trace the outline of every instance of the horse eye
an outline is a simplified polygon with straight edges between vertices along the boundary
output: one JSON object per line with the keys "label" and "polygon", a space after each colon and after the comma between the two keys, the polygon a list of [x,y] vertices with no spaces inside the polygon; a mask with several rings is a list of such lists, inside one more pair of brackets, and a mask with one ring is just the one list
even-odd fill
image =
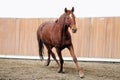
{"label": "horse eye", "polygon": [[66,18],[69,19],[69,17]]}

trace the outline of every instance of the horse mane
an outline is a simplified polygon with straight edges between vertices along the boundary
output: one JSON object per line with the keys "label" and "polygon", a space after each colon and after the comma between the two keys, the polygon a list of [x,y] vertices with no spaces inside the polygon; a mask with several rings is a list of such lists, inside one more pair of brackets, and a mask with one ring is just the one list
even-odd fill
{"label": "horse mane", "polygon": [[59,24],[60,24],[64,23],[62,22],[65,15],[65,13],[61,15],[55,22]]}
{"label": "horse mane", "polygon": [[65,23],[65,18],[66,14],[65,13],[61,15],[56,21],[57,23],[61,29],[62,33],[61,34],[62,40],[65,39],[70,39],[71,41],[71,37],[68,35],[70,35],[68,29],[69,26],[66,24]]}

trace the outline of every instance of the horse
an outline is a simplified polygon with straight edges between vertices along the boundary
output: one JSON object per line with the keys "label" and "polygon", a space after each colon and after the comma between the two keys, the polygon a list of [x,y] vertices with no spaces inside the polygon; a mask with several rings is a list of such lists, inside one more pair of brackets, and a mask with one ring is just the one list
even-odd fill
{"label": "horse", "polygon": [[[72,42],[71,35],[68,29],[69,27],[72,31],[72,33],[76,33],[77,29],[76,25],[75,16],[73,12],[74,12],[74,8],[73,6],[71,10],[69,10],[66,8],[64,9],[64,13],[55,21],[51,21],[43,22],[38,28],[37,33],[37,37],[39,48],[39,55],[41,58],[42,60],[43,58],[43,54],[44,46],[43,46],[44,44],[47,49],[48,53],[48,58],[47,63],[46,65],[48,66],[50,62],[50,55],[52,56],[55,61],[56,61],[59,66],[59,70],[58,73],[63,73],[63,64],[64,62],[61,52],[64,48],[67,48],[69,51],[73,59],[74,63],[75,63],[80,77],[83,77],[84,75],[83,71],[78,64],[78,62],[76,56],[74,52],[74,50]],[[59,60],[57,60],[55,55],[52,51],[53,46],[55,48],[60,61],[60,65],[58,61]]]}

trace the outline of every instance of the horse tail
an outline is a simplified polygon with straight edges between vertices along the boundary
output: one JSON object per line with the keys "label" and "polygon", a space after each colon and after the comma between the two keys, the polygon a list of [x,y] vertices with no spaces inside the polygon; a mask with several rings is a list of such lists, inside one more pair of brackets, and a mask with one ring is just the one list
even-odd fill
{"label": "horse tail", "polygon": [[39,55],[41,60],[45,59],[43,57],[43,50],[44,48],[43,43],[41,39],[39,34],[38,33],[37,31],[37,38],[39,50]]}

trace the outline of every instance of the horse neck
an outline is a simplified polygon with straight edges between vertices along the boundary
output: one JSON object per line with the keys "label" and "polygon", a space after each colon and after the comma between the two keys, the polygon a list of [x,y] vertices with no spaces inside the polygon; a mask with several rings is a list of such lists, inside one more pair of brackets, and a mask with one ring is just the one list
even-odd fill
{"label": "horse neck", "polygon": [[63,40],[70,35],[70,34],[68,30],[68,25],[67,25],[63,22],[65,22],[65,16],[64,18],[65,14],[63,14],[63,16],[62,14],[58,20],[58,22],[60,29],[61,35],[60,33],[61,37],[62,41]]}
{"label": "horse neck", "polygon": [[63,17],[67,14],[63,14],[63,16],[62,14],[58,20],[58,24],[61,26],[59,26],[63,34],[64,33],[68,32],[68,27],[65,23],[65,17]]}

